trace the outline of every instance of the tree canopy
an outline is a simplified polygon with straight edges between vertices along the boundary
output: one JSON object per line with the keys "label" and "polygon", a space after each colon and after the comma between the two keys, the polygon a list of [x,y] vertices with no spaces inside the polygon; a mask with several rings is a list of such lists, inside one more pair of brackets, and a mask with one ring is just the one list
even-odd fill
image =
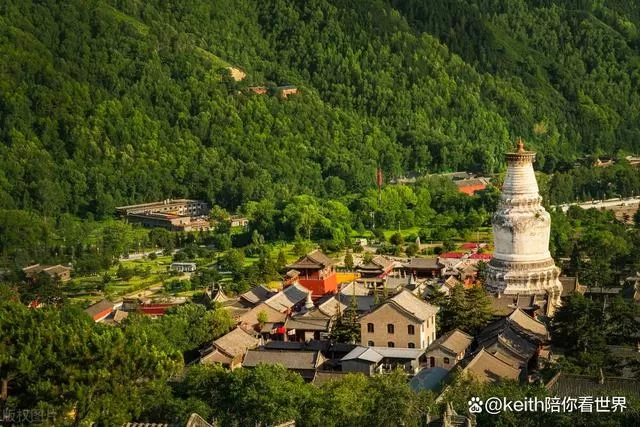
{"label": "tree canopy", "polygon": [[[466,0],[432,2],[380,0],[366,2],[251,0],[212,2],[193,0],[187,5],[174,1],[153,1],[137,4],[118,0],[56,1],[9,0],[0,5],[0,49],[7,65],[0,72],[0,209],[34,209],[49,218],[65,212],[81,216],[109,217],[115,205],[182,196],[205,199],[229,210],[251,201],[306,194],[335,198],[374,189],[377,167],[389,178],[411,172],[421,173],[464,169],[491,174],[502,169],[502,154],[516,135],[522,135],[538,153],[538,168],[549,172],[566,170],[579,156],[639,152],[638,115],[640,75],[638,56],[638,5],[618,2],[549,2]],[[412,221],[412,215],[423,221],[431,214],[419,205],[429,199],[427,194],[413,198],[400,187],[384,192],[381,219],[395,226]],[[291,213],[296,231],[306,238],[317,227],[325,227],[313,202],[298,210],[294,199]],[[256,95],[248,87],[294,84],[300,92],[294,96]],[[622,172],[617,186],[622,192],[639,180]],[[385,205],[398,206],[398,199],[416,209],[388,210]],[[228,68],[237,67],[246,77],[236,82]]]}

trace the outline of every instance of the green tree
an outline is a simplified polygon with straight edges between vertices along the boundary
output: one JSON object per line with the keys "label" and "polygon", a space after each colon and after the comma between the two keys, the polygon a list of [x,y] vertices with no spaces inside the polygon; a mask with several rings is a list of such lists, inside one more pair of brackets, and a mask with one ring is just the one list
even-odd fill
{"label": "green tree", "polygon": [[214,225],[221,222],[227,222],[229,219],[229,213],[223,208],[218,205],[214,205],[211,209],[209,213],[209,217],[210,221]]}
{"label": "green tree", "polygon": [[261,327],[265,324],[266,324],[268,320],[268,316],[266,312],[264,311],[260,311],[257,315],[257,320]]}
{"label": "green tree", "polygon": [[231,329],[233,322],[228,311],[221,308],[215,308],[212,310],[208,310],[203,305],[191,303],[187,303],[171,309],[158,321],[158,326],[166,338],[172,343],[173,347],[183,352],[195,349],[203,344],[214,340],[223,335]]}
{"label": "green tree", "polygon": [[351,251],[347,250],[344,260],[344,264],[346,269],[352,270],[354,267],[354,260]]}
{"label": "green tree", "polygon": [[354,295],[352,296],[349,305],[344,312],[339,314],[333,327],[331,333],[331,339],[338,342],[349,343],[355,343],[359,342],[360,336],[360,325],[358,321],[357,302]]}
{"label": "green tree", "polygon": [[280,249],[278,253],[277,259],[276,262],[276,268],[280,271],[281,271],[285,268],[287,264],[287,260],[286,255],[283,249]]}
{"label": "green tree", "polygon": [[400,245],[404,244],[404,239],[400,232],[396,232],[389,238],[389,242],[394,245]]}
{"label": "green tree", "polygon": [[606,353],[605,340],[605,331],[602,327],[605,322],[602,306],[578,293],[573,293],[563,301],[563,305],[557,311],[551,324],[552,342],[565,350],[565,354],[579,365],[590,369],[594,371],[603,366],[604,357]]}
{"label": "green tree", "polygon": [[376,239],[381,242],[385,242],[386,241],[386,237],[383,230],[379,228],[375,228],[373,231],[373,234]]}
{"label": "green tree", "polygon": [[484,286],[486,282],[487,272],[487,263],[483,261],[479,261],[476,266],[477,274],[476,279],[477,277],[477,282]]}
{"label": "green tree", "polygon": [[483,286],[478,285],[474,285],[465,290],[466,296],[466,306],[465,315],[466,319],[462,328],[474,336],[486,326],[492,318],[493,314],[491,302],[485,291]]}
{"label": "green tree", "polygon": [[123,263],[119,263],[118,268],[116,272],[116,275],[119,279],[124,280],[129,280],[133,275],[133,270],[126,267],[125,267]]}
{"label": "green tree", "polygon": [[441,319],[442,331],[443,333],[457,328],[464,330],[467,326],[467,301],[465,289],[462,284],[458,284],[450,290],[450,294],[447,303],[441,307],[442,314]]}
{"label": "green tree", "polygon": [[241,250],[235,249],[231,249],[227,251],[219,261],[219,269],[224,270],[230,271],[236,278],[242,274],[244,263],[244,254]]}
{"label": "green tree", "polygon": [[606,323],[607,327],[606,336],[608,342],[612,344],[634,344],[634,338],[640,327],[640,322],[638,318],[639,311],[636,305],[632,302],[625,301],[621,296],[617,295],[611,301],[606,308]]}
{"label": "green tree", "polygon": [[408,257],[412,257],[418,253],[419,248],[417,244],[415,243],[410,243],[405,249],[405,253]]}
{"label": "green tree", "polygon": [[175,246],[175,241],[172,233],[164,228],[156,227],[151,230],[148,235],[149,241],[152,246],[156,246],[160,248],[165,249],[172,250]]}

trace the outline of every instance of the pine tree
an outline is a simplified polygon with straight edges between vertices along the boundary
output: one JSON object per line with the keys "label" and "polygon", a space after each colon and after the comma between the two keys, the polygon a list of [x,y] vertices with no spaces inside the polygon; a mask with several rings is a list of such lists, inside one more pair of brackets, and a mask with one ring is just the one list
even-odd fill
{"label": "pine tree", "polygon": [[347,250],[344,260],[345,267],[350,270],[354,268],[354,261],[351,251]]}
{"label": "pine tree", "polygon": [[449,299],[442,309],[442,332],[446,332],[458,328],[466,331],[466,321],[467,303],[465,289],[462,284],[457,284],[450,292]]}
{"label": "pine tree", "polygon": [[436,330],[440,332],[443,328],[443,316],[445,312],[446,305],[448,304],[448,297],[444,292],[439,289],[435,289],[431,294],[427,295],[425,299],[431,304],[440,307],[440,309],[436,317]]}
{"label": "pine tree", "polygon": [[277,268],[278,270],[282,270],[286,267],[287,263],[286,256],[284,250],[281,249],[278,254],[276,264],[277,264]]}
{"label": "pine tree", "polygon": [[339,315],[333,328],[331,334],[332,339],[338,342],[351,343],[357,343],[360,339],[360,326],[358,322],[357,307],[357,302],[355,296],[352,296],[349,306],[344,313]]}
{"label": "pine tree", "polygon": [[492,311],[491,302],[482,286],[475,285],[465,290],[466,302],[466,307],[464,329],[468,332],[473,335],[477,333],[488,324],[492,317]]}

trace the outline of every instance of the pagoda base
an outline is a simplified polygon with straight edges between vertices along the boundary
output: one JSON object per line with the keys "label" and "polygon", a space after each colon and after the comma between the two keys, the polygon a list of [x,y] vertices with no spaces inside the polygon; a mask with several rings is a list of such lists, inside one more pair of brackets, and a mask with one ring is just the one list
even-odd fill
{"label": "pagoda base", "polygon": [[562,293],[562,285],[559,279],[560,269],[554,265],[553,259],[530,262],[516,262],[499,260],[494,258],[487,267],[487,277],[485,287],[487,291],[495,295],[535,295],[548,294],[550,303],[546,311],[548,316],[552,316],[554,311],[560,304],[560,297]]}

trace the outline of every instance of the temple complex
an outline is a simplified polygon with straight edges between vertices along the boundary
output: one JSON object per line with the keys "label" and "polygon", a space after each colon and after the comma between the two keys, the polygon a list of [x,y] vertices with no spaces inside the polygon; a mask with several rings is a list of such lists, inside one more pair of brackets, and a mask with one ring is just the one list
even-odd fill
{"label": "temple complex", "polygon": [[541,204],[541,198],[533,168],[536,153],[525,150],[523,141],[519,138],[517,150],[506,154],[507,172],[503,186],[500,204],[493,217],[494,253],[487,269],[486,289],[496,298],[514,302],[515,308],[520,308],[533,314],[553,315],[555,309],[559,304],[562,287],[559,278],[560,270],[555,265],[549,251],[550,225],[550,215]]}

